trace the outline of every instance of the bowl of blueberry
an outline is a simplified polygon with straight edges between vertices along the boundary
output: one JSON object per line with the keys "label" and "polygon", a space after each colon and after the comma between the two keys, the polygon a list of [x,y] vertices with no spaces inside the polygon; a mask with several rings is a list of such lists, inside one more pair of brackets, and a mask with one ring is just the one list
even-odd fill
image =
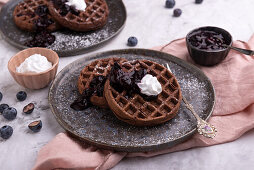
{"label": "bowl of blueberry", "polygon": [[187,47],[189,54],[191,57],[197,64],[205,66],[212,66],[217,64],[224,60],[228,54],[232,45],[232,37],[229,32],[221,28],[209,26],[204,26],[206,27],[201,27],[193,30],[188,33],[186,37],[186,41]]}

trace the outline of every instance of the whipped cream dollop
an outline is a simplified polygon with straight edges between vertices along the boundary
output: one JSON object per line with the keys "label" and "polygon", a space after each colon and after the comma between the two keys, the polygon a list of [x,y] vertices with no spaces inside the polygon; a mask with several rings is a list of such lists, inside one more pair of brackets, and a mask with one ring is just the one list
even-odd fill
{"label": "whipped cream dollop", "polygon": [[69,0],[64,4],[66,4],[70,6],[74,6],[77,10],[81,10],[84,11],[85,10],[87,6],[85,0]]}
{"label": "whipped cream dollop", "polygon": [[39,73],[47,70],[51,68],[52,67],[52,63],[48,61],[46,57],[39,54],[34,54],[27,58],[26,58],[24,62],[20,64],[20,66],[16,68],[16,71],[20,73]]}
{"label": "whipped cream dollop", "polygon": [[140,83],[137,84],[140,89],[142,94],[144,94],[148,96],[155,96],[161,93],[162,91],[162,87],[160,83],[157,79],[157,78],[153,76],[150,74],[146,74],[142,79]]}

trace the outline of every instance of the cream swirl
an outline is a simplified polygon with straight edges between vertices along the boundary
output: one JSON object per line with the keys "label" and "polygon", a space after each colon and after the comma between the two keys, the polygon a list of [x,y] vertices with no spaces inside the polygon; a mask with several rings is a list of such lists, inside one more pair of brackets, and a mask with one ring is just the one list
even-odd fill
{"label": "cream swirl", "polygon": [[144,94],[148,96],[155,96],[161,93],[162,91],[162,87],[160,83],[157,79],[157,78],[153,76],[150,74],[146,74],[142,79],[140,83],[137,84],[140,89],[142,94]]}
{"label": "cream swirl", "polygon": [[70,6],[74,6],[77,10],[81,10],[84,11],[85,10],[87,6],[85,0],[69,0],[64,4],[66,4]]}
{"label": "cream swirl", "polygon": [[48,61],[46,57],[39,54],[34,54],[27,58],[26,58],[24,62],[20,64],[20,66],[16,68],[16,71],[20,73],[39,73],[47,70],[51,68],[52,67],[52,63]]}

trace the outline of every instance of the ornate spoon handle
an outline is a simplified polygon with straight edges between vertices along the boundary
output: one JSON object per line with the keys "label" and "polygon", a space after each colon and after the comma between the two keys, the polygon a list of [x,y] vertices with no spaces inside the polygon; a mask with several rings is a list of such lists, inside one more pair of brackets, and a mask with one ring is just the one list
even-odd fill
{"label": "ornate spoon handle", "polygon": [[[193,106],[188,102],[186,98],[182,95],[183,100],[187,109],[191,111],[191,112],[195,117],[197,120],[197,129],[199,134],[204,136],[205,137],[210,138],[214,138],[216,136],[216,132],[217,132],[216,128],[212,125],[199,117],[199,116],[195,111],[193,108]],[[168,63],[166,63],[167,69],[171,72],[170,68],[169,67]]]}
{"label": "ornate spoon handle", "polygon": [[197,129],[199,134],[204,136],[208,138],[212,138],[216,136],[216,132],[217,132],[216,128],[212,125],[204,120],[200,118],[193,108],[194,107],[190,104],[189,103],[183,95],[182,97],[184,102],[187,108],[188,109],[190,110],[197,120]]}

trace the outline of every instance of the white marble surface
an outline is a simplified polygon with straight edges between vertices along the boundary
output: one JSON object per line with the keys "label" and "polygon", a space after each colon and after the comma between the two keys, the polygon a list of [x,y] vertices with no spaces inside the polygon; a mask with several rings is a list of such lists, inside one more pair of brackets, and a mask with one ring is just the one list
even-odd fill
{"label": "white marble surface", "polygon": [[[172,17],[172,9],[168,9],[164,8],[165,0],[123,0],[127,8],[128,16],[126,26],[119,36],[107,45],[91,53],[115,49],[126,48],[126,41],[128,37],[133,35],[137,37],[139,41],[138,47],[143,48],[148,48],[166,43],[177,38],[183,37],[192,29],[200,26],[211,25],[222,27],[228,30],[232,34],[234,39],[239,39],[247,41],[254,31],[254,8],[253,0],[204,0],[203,4],[198,5],[194,4],[194,0],[176,0],[176,7],[182,8],[183,12],[182,17],[176,18]],[[28,170],[32,168],[39,150],[44,145],[58,133],[64,131],[58,124],[52,115],[48,106],[47,96],[48,88],[34,91],[25,89],[17,84],[12,78],[7,69],[7,63],[11,56],[19,51],[0,38],[0,89],[3,93],[4,97],[1,103],[6,103],[18,109],[18,115],[16,119],[12,121],[7,121],[0,115],[0,126],[7,124],[13,126],[14,130],[13,136],[7,141],[0,140],[0,170]],[[254,130],[244,135],[238,140],[230,143],[203,148],[192,149],[185,151],[158,156],[150,158],[129,158],[125,159],[112,169],[116,170],[125,169],[127,170],[134,169],[168,169],[172,170],[179,169],[185,170],[190,169],[200,169],[204,170],[209,169],[226,170],[253,169],[254,165]],[[43,129],[38,133],[34,134],[29,132],[27,126],[30,121],[40,119],[43,121]],[[24,105],[32,101],[37,103],[35,111],[32,115],[25,115],[21,113]],[[60,58],[59,70],[71,62],[87,54],[78,56],[65,58]],[[28,94],[27,100],[23,102],[17,102],[15,95],[19,90],[25,90]]]}

